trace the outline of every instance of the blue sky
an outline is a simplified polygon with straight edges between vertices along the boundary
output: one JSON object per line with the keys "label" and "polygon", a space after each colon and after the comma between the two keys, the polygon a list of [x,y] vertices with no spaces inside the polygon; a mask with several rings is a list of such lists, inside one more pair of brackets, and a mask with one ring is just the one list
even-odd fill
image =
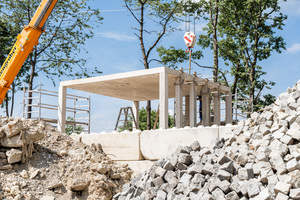
{"label": "blue sky", "polygon": [[[141,57],[141,53],[139,43],[132,28],[137,26],[137,24],[129,13],[123,6],[121,0],[112,0],[108,1],[102,0],[95,0],[89,4],[94,8],[98,8],[102,11],[101,15],[105,18],[100,25],[94,29],[95,37],[87,41],[85,47],[89,54],[81,56],[89,59],[87,66],[91,68],[96,67],[103,72],[103,75],[144,69],[140,61]],[[267,60],[260,63],[264,70],[268,73],[264,78],[269,81],[273,81],[277,84],[269,91],[265,91],[277,96],[289,87],[293,86],[295,82],[300,79],[300,39],[299,35],[300,29],[300,0],[289,0],[286,2],[280,2],[283,13],[288,15],[283,31],[279,31],[278,34],[284,37],[287,49],[280,54],[275,53]],[[127,106],[131,106],[131,102],[116,99],[97,95],[92,95],[92,111],[91,113],[92,121],[91,125],[94,132],[111,131],[114,127],[120,107]],[[168,47],[172,45],[178,48],[186,48],[183,39],[184,29],[164,38],[160,44]],[[38,77],[35,81],[35,86],[41,81],[44,88],[49,90],[58,91],[59,80],[55,88],[51,82]],[[203,49],[204,57],[200,62],[201,64],[211,66],[213,62],[212,51]],[[18,93],[16,103],[15,116],[22,116],[22,101],[23,97],[21,92]],[[201,69],[195,66],[192,66],[197,73],[202,73],[202,77],[212,77],[211,71]],[[205,25],[205,21],[196,21],[196,35],[201,33],[202,29]],[[153,109],[157,109],[157,102],[153,102]],[[151,67],[160,67],[159,64],[153,63]],[[184,24],[177,24],[176,27],[184,27]],[[153,50],[153,57],[157,57],[156,52]],[[69,91],[72,93],[80,94],[78,91]],[[201,49],[196,46],[195,50]],[[143,102],[141,106],[146,106]]]}

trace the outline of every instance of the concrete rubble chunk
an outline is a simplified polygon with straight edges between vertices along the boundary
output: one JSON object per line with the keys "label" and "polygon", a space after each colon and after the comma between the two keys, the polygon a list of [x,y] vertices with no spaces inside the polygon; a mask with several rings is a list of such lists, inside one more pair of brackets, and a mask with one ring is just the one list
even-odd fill
{"label": "concrete rubble chunk", "polygon": [[164,191],[160,190],[157,192],[157,195],[156,200],[165,200],[167,196],[167,195]]}
{"label": "concrete rubble chunk", "polygon": [[22,159],[22,151],[18,149],[12,149],[8,151],[7,150],[6,154],[9,165],[10,164],[16,163],[21,161]]}
{"label": "concrete rubble chunk", "polygon": [[197,141],[196,141],[192,143],[190,147],[193,151],[200,151],[201,147],[200,143]]}
{"label": "concrete rubble chunk", "polygon": [[272,199],[272,196],[268,189],[269,188],[263,188],[265,189],[261,190],[261,192],[260,192],[258,197],[260,198],[258,199],[264,200],[268,200]]}
{"label": "concrete rubble chunk", "polygon": [[288,200],[289,198],[289,196],[282,193],[278,193],[276,196],[276,199],[274,200]]}
{"label": "concrete rubble chunk", "polygon": [[164,164],[163,169],[165,169],[167,171],[173,170],[174,169],[174,165],[172,165],[170,161],[168,161]]}
{"label": "concrete rubble chunk", "polygon": [[249,197],[251,197],[251,198],[259,194],[260,192],[260,186],[258,182],[252,179],[253,180],[249,181],[247,192],[248,192]]}
{"label": "concrete rubble chunk", "polygon": [[186,153],[180,153],[178,157],[178,161],[179,163],[183,163],[183,164],[187,165],[191,164],[192,160],[192,156]]}
{"label": "concrete rubble chunk", "polygon": [[7,137],[9,138],[19,134],[24,128],[23,123],[19,118],[17,118],[13,121],[11,121],[7,124],[2,127],[2,129]]}
{"label": "concrete rubble chunk", "polygon": [[240,199],[237,193],[233,191],[229,193],[225,196],[225,199],[227,200],[239,200]]}
{"label": "concrete rubble chunk", "polygon": [[291,184],[290,184],[283,182],[279,182],[275,185],[274,190],[276,194],[280,192],[286,195],[288,194],[291,188]]}
{"label": "concrete rubble chunk", "polygon": [[160,188],[164,183],[163,179],[160,177],[156,177],[158,178],[153,179],[153,182],[156,187]]}
{"label": "concrete rubble chunk", "polygon": [[[264,111],[260,114],[255,112],[251,114],[249,119],[240,121],[234,129],[223,134],[223,140],[214,139],[209,147],[201,147],[198,140],[186,147],[179,147],[169,161],[175,168],[169,167],[163,177],[166,182],[161,188],[151,187],[156,188],[156,192],[162,190],[168,194],[166,199],[189,199],[193,200],[204,199],[211,199],[270,200],[274,199],[281,200],[300,199],[300,153],[300,79],[295,86],[288,88],[286,92],[280,94],[275,103],[264,108]],[[172,181],[172,187],[169,186]]]}
{"label": "concrete rubble chunk", "polygon": [[192,176],[188,174],[185,174],[180,178],[179,183],[183,183],[185,185],[183,186],[188,186],[190,184],[192,177]]}
{"label": "concrete rubble chunk", "polygon": [[254,176],[253,169],[250,169],[242,168],[238,170],[238,176],[240,180],[250,180],[248,179],[254,178]]}
{"label": "concrete rubble chunk", "polygon": [[166,171],[167,170],[161,167],[159,167],[155,170],[155,174],[160,177],[163,177],[165,175]]}
{"label": "concrete rubble chunk", "polygon": [[225,180],[229,180],[231,178],[231,174],[228,172],[224,170],[219,170],[217,174],[217,176],[221,181]]}
{"label": "concrete rubble chunk", "polygon": [[51,196],[44,196],[40,199],[43,200],[55,200],[55,197]]}
{"label": "concrete rubble chunk", "polygon": [[205,174],[212,175],[214,170],[214,166],[212,164],[208,163],[206,163],[203,168],[202,170],[203,174]]}
{"label": "concrete rubble chunk", "polygon": [[291,199],[296,200],[300,199],[300,188],[296,188],[298,189],[292,189],[290,190],[290,194],[289,195]]}
{"label": "concrete rubble chunk", "polygon": [[288,161],[286,165],[288,171],[290,172],[299,168],[299,164],[297,160],[295,159],[291,159],[293,160]]}
{"label": "concrete rubble chunk", "polygon": [[90,181],[88,181],[81,179],[75,179],[77,180],[73,180],[71,185],[70,187],[72,191],[76,191],[76,192],[85,190],[88,187],[90,183]]}

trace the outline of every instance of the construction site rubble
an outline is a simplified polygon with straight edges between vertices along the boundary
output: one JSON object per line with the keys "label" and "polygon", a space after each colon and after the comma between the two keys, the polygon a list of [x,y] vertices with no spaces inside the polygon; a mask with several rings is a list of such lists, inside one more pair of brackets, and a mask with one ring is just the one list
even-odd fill
{"label": "construction site rubble", "polygon": [[255,200],[277,200],[300,199],[300,96],[300,81],[290,89],[289,87],[285,93],[280,94],[275,103],[266,107],[262,113],[252,113],[250,118],[244,121],[240,121],[237,128],[232,131],[227,133],[222,139],[214,141],[210,147],[201,147],[197,140],[189,146],[184,146],[178,147],[171,157],[158,160],[154,164],[149,171],[140,174],[129,183],[125,184],[121,193],[116,194],[113,199],[118,200],[132,199],[179,200],[240,200],[244,200],[248,199]]}
{"label": "construction site rubble", "polygon": [[101,144],[88,146],[80,142],[73,141],[68,135],[60,133],[50,125],[42,121],[30,120],[15,118],[1,117],[0,122],[0,199],[11,200],[61,200],[74,199],[105,200],[112,199],[113,195],[121,191],[123,185],[131,180],[132,172],[126,164],[121,165],[116,163],[106,156],[102,149]]}

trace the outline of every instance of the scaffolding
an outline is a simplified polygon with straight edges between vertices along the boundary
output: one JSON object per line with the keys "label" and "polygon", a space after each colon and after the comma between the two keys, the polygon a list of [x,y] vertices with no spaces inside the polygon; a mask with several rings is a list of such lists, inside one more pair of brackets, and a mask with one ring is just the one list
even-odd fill
{"label": "scaffolding", "polygon": [[[37,89],[33,90],[28,90],[23,86],[23,118],[28,118],[28,114],[30,113],[32,119],[42,120],[52,124],[53,126],[57,126],[58,106],[58,92],[42,89],[41,83]],[[72,126],[72,130],[80,129],[80,132],[90,133],[90,109],[91,101],[90,94],[86,97],[75,95],[67,94],[68,105],[69,105],[66,109],[67,112],[70,113],[65,125]],[[49,115],[49,111],[53,111],[56,112],[52,115]],[[31,107],[31,111],[28,110],[28,107]],[[31,103],[29,103],[30,98],[31,99]],[[28,94],[31,93],[31,97]],[[47,117],[43,117],[46,115],[47,113]]]}

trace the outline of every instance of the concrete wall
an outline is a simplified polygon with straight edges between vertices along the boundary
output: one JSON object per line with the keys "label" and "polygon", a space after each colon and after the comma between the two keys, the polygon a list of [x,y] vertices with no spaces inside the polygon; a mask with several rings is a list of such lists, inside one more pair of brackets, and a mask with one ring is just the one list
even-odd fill
{"label": "concrete wall", "polygon": [[191,128],[187,127],[178,129],[176,128],[164,130],[159,130],[127,132],[115,133],[93,134],[89,134],[73,135],[72,137],[76,140],[81,139],[82,142],[89,145],[93,143],[100,143],[105,153],[113,160],[133,161],[142,160],[157,160],[161,158],[170,156],[175,151],[178,146],[182,146],[189,145],[195,141],[198,140],[201,146],[209,146],[214,139],[220,138],[232,130],[235,126],[229,125],[231,126],[221,126],[203,127]]}
{"label": "concrete wall", "polygon": [[206,127],[188,128],[161,130],[156,130],[146,131],[142,132],[140,137],[141,151],[145,159],[152,160],[156,160],[160,158],[167,157],[171,156],[175,151],[178,146],[188,146],[194,142],[194,141],[198,140],[201,146],[209,146],[213,140],[220,137],[220,133],[223,135],[232,130],[233,126],[227,127],[220,127],[216,126],[214,127]]}
{"label": "concrete wall", "polygon": [[96,134],[90,134],[72,135],[73,139],[79,141],[80,137],[82,142],[88,145],[90,145],[93,143],[100,143],[102,147],[104,152],[113,160],[142,160],[144,159],[141,153],[140,148],[140,136],[141,132],[140,131],[137,131],[133,132],[112,133]]}

